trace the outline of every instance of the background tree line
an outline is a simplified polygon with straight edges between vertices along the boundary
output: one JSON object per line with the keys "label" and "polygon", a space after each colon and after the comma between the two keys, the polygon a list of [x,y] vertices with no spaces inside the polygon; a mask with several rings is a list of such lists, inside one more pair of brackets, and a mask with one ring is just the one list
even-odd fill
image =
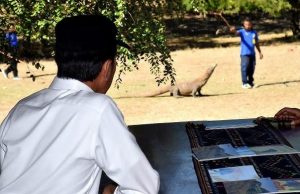
{"label": "background tree line", "polygon": [[186,10],[193,11],[197,13],[207,14],[212,12],[223,13],[227,15],[238,14],[259,15],[266,14],[273,17],[283,17],[290,21],[290,27],[292,31],[295,38],[300,38],[300,0],[183,0],[183,4],[185,5]]}
{"label": "background tree line", "polygon": [[262,12],[270,15],[274,17],[287,17],[291,22],[291,28],[295,37],[300,37],[300,0],[174,0],[170,1],[164,0],[114,0],[110,1],[98,0],[83,0],[79,1],[73,0],[2,0],[0,4],[0,30],[2,35],[0,41],[0,48],[5,51],[5,46],[4,35],[9,25],[15,25],[21,42],[20,49],[20,56],[34,65],[41,59],[54,56],[53,48],[55,40],[54,33],[54,28],[57,22],[66,16],[70,16],[82,14],[104,14],[113,20],[117,26],[120,32],[120,38],[132,46],[130,51],[123,48],[119,48],[119,66],[120,70],[117,85],[121,82],[121,75],[126,72],[138,69],[139,61],[144,60],[148,61],[150,65],[150,71],[155,77],[158,84],[169,81],[174,83],[175,79],[175,71],[173,67],[169,49],[166,44],[166,39],[164,17],[182,17],[187,12],[192,12],[205,15],[211,12],[225,13],[226,15]]}

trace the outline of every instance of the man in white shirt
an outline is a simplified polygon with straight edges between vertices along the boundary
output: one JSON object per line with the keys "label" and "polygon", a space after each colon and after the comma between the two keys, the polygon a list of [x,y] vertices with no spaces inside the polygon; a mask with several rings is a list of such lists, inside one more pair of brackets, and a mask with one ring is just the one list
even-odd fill
{"label": "man in white shirt", "polygon": [[0,127],[0,194],[98,194],[100,178],[103,170],[118,186],[109,185],[105,188],[104,193],[126,194],[154,194],[159,192],[159,175],[151,166],[137,144],[134,137],[128,130],[125,124],[121,113],[111,98],[105,95],[112,82],[116,66],[115,60],[117,44],[127,46],[116,38],[117,30],[115,26],[107,17],[99,16],[77,16],[64,19],[58,23],[55,30],[56,36],[55,60],[58,66],[58,73],[49,88],[42,90],[23,99],[12,109]]}

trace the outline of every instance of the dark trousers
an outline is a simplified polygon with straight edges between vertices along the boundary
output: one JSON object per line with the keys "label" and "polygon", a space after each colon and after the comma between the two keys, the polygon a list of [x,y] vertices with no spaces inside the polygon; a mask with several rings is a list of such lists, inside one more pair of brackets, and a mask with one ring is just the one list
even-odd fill
{"label": "dark trousers", "polygon": [[7,74],[11,72],[13,72],[13,76],[16,77],[18,77],[17,62],[18,64],[17,57],[17,49],[16,47],[12,47],[10,50],[10,54],[13,58],[14,59],[10,59],[9,63],[9,67],[5,70],[6,75]]}
{"label": "dark trousers", "polygon": [[255,55],[241,55],[241,69],[242,83],[245,84],[249,84],[253,86],[253,80],[254,82],[253,74],[254,76],[255,66],[256,62]]}

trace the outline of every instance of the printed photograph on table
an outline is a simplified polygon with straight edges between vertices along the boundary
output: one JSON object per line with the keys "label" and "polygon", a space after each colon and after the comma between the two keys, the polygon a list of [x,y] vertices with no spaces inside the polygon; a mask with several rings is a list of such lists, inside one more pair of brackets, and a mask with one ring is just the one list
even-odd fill
{"label": "printed photograph on table", "polygon": [[229,129],[246,128],[250,128],[255,127],[258,125],[252,120],[247,120],[247,121],[232,123],[226,123],[226,121],[223,122],[218,124],[216,123],[211,124],[209,123],[206,125],[205,130],[216,130]]}
{"label": "printed photograph on table", "polygon": [[[193,161],[201,190],[202,193],[209,194],[217,194],[226,193],[225,188],[223,183],[230,181],[239,181],[232,178],[239,179],[232,173],[227,173],[231,175],[226,175],[217,172],[216,170],[212,171],[214,169],[237,167],[247,165],[251,165],[257,174],[254,178],[248,177],[248,180],[270,177],[272,180],[293,179],[300,179],[300,158],[298,154],[276,154],[275,155],[269,154],[256,157],[253,156],[249,157],[245,156],[245,157],[238,156],[237,158],[231,158],[231,157],[223,159],[206,161],[200,161],[193,157]],[[221,130],[206,130],[206,125],[188,124],[186,127],[190,143],[192,149],[207,146],[219,144],[230,144],[236,147],[233,148],[243,148],[242,153],[250,155],[255,155],[252,150],[246,148],[260,147],[259,151],[261,151],[261,146],[265,146],[274,145],[270,148],[273,148],[279,145],[286,145],[291,148],[289,143],[279,131],[267,123],[263,122],[256,127],[252,128],[227,129]],[[265,147],[263,153],[266,150]]]}
{"label": "printed photograph on table", "polygon": [[260,146],[250,147],[246,146],[240,147],[235,148],[236,153],[237,151],[237,156],[232,156],[229,158],[248,157],[258,156],[271,155],[292,154],[300,153],[300,152],[286,145],[281,145],[272,145]]}
{"label": "printed photograph on table", "polygon": [[236,181],[245,180],[258,179],[260,178],[252,165],[248,165],[244,166],[230,167],[225,168],[221,168],[208,170],[210,176],[212,180],[212,182],[217,182]]}
{"label": "printed photograph on table", "polygon": [[278,190],[279,192],[290,193],[300,193],[300,179],[277,179],[273,180],[273,182]]}
{"label": "printed photograph on table", "polygon": [[260,178],[262,179],[257,179],[241,181],[235,181],[225,182],[223,183],[227,194],[244,194],[242,193],[248,194],[267,193],[273,193],[278,191],[273,182],[270,178]]}
{"label": "printed photograph on table", "polygon": [[248,157],[249,156],[256,156],[256,153],[253,151],[252,151],[250,147],[246,146],[241,146],[243,147],[236,147],[235,150],[237,153],[237,155],[230,158]]}
{"label": "printed photograph on table", "polygon": [[193,150],[193,154],[196,159],[200,161],[205,161],[219,159],[227,158],[230,156],[236,156],[237,154],[237,153],[231,144],[219,144],[221,145],[205,146],[201,147],[192,149]]}
{"label": "printed photograph on table", "polygon": [[300,153],[300,152],[286,145],[267,145],[269,146],[264,146],[248,147],[257,155],[272,155],[287,154],[291,154]]}

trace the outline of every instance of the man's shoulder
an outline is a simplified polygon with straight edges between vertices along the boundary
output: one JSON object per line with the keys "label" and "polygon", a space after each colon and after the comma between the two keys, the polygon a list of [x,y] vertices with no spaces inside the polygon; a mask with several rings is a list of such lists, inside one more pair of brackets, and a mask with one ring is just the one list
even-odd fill
{"label": "man's shoulder", "polygon": [[71,106],[91,109],[98,110],[107,104],[114,104],[112,98],[104,94],[94,93],[96,92],[82,91],[72,91],[60,90],[62,91],[48,89],[44,89],[42,90],[37,92],[29,96],[22,99],[18,104],[20,105],[41,106],[46,106],[50,104],[59,104],[62,106]]}
{"label": "man's shoulder", "polygon": [[66,106],[66,108],[70,108],[80,110],[80,112],[84,111],[87,114],[91,114],[98,113],[99,116],[106,112],[108,109],[113,110],[117,112],[120,112],[116,104],[112,98],[104,94],[95,93],[95,92],[80,91],[75,93],[75,95],[70,95],[67,99],[63,99],[61,102],[57,102],[62,106]]}
{"label": "man's shoulder", "polygon": [[237,30],[238,35],[242,37],[246,35],[245,34],[246,30],[243,28],[241,28]]}
{"label": "man's shoulder", "polygon": [[93,92],[79,91],[81,92],[76,93],[76,95],[74,96],[70,96],[69,100],[73,100],[78,103],[88,104],[92,106],[95,105],[103,105],[103,103],[113,102],[112,98],[104,94],[101,94]]}
{"label": "man's shoulder", "polygon": [[77,91],[71,92],[65,95],[64,93],[63,93],[59,95],[57,100],[54,100],[58,103],[68,106],[74,106],[90,108],[92,109],[99,110],[99,108],[104,106],[109,103],[110,105],[113,101],[112,98],[104,94],[97,93],[88,91],[80,90],[81,91]]}
{"label": "man's shoulder", "polygon": [[243,28],[241,28],[237,30],[237,32],[242,33],[246,32],[245,31],[245,29]]}
{"label": "man's shoulder", "polygon": [[239,30],[238,29],[239,35],[245,37],[243,36],[255,35],[253,36],[258,36],[257,31],[253,29],[249,31],[248,31],[243,28]]}

